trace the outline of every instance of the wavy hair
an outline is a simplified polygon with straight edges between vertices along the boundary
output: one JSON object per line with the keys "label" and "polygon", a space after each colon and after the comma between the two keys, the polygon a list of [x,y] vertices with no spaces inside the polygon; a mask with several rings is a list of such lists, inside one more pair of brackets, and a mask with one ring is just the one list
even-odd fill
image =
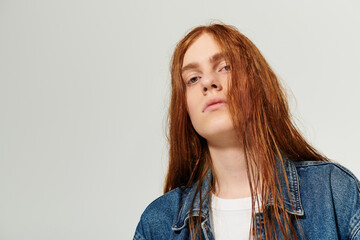
{"label": "wavy hair", "polygon": [[[292,121],[285,92],[275,74],[258,49],[247,37],[240,33],[236,27],[222,23],[214,23],[209,25],[199,26],[191,30],[177,44],[172,57],[170,66],[171,76],[171,97],[168,115],[168,128],[167,137],[169,145],[169,164],[164,187],[164,193],[181,186],[190,186],[197,182],[197,192],[201,191],[200,186],[212,164],[210,155],[206,140],[197,133],[193,127],[187,112],[185,95],[186,87],[181,75],[181,69],[185,53],[189,47],[201,34],[206,33],[212,35],[230,64],[231,80],[228,84],[227,100],[234,127],[244,151],[252,199],[252,224],[249,235],[256,239],[261,237],[255,226],[255,202],[265,207],[271,196],[273,200],[273,206],[262,208],[264,228],[266,239],[277,238],[275,230],[275,222],[279,227],[284,239],[297,239],[290,214],[286,212],[281,190],[278,189],[279,183],[278,173],[275,164],[275,155],[280,156],[279,160],[284,172],[285,172],[282,155],[283,154],[293,161],[307,160],[330,161],[306,141]],[[194,219],[191,209],[189,224],[192,239],[196,239],[201,230],[200,226],[201,218]],[[210,192],[214,190],[214,179],[211,184]],[[255,194],[260,188],[260,198]],[[285,174],[285,180],[288,185],[287,178]]]}

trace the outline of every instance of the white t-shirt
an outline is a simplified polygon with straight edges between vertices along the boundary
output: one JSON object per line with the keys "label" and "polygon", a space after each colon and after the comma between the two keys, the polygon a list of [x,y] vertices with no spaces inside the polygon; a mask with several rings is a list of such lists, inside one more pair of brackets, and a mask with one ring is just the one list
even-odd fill
{"label": "white t-shirt", "polygon": [[[248,240],[250,231],[251,223],[251,216],[252,210],[251,201],[251,197],[242,198],[238,199],[223,199],[216,196],[213,194],[211,195],[210,220],[211,224],[214,234],[215,240]],[[258,208],[256,204],[255,208],[256,212]]]}

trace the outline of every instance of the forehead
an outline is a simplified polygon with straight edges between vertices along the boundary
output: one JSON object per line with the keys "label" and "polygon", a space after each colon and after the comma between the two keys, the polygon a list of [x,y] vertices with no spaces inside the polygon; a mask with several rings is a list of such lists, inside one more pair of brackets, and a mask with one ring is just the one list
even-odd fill
{"label": "forehead", "polygon": [[221,48],[220,47],[215,40],[211,35],[207,33],[202,33],[199,38],[194,41],[190,46],[185,53],[182,66],[184,66],[189,63],[196,62],[200,63],[206,61],[208,61],[210,57],[214,55],[215,53],[219,53],[221,52]]}

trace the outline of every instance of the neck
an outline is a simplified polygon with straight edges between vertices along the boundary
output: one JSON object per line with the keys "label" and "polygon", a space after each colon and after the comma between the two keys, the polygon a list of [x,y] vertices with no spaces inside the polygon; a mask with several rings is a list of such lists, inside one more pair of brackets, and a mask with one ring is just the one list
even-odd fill
{"label": "neck", "polygon": [[208,142],[209,151],[211,156],[213,166],[213,170],[215,177],[215,190],[214,194],[221,198],[242,198],[251,196],[245,158],[244,152],[242,146],[236,141],[234,141],[230,144],[222,145],[213,144]]}

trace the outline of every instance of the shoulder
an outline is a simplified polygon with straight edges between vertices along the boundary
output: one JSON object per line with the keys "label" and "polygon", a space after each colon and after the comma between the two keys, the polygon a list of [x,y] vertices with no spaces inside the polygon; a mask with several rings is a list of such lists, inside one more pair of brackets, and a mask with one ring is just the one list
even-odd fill
{"label": "shoulder", "polygon": [[145,220],[152,220],[153,216],[162,217],[168,217],[178,212],[178,207],[180,207],[184,197],[185,197],[189,190],[189,188],[179,188],[181,187],[174,189],[159,197],[149,204],[144,211],[142,215],[142,219]]}
{"label": "shoulder", "polygon": [[318,180],[322,180],[321,182],[327,181],[336,187],[336,183],[342,182],[343,187],[345,183],[351,185],[355,192],[360,192],[360,183],[357,177],[348,169],[342,165],[338,163],[334,162],[312,161],[296,161],[292,163],[294,163],[300,178],[305,178],[301,180],[311,181]]}
{"label": "shoulder", "polygon": [[299,179],[299,185],[302,193],[311,193],[315,192],[321,194],[331,194],[334,202],[347,200],[348,201],[359,201],[360,197],[360,183],[356,176],[348,169],[340,164],[335,162],[309,161],[299,161],[294,163],[296,167]]}
{"label": "shoulder", "polygon": [[336,219],[337,227],[344,237],[345,235],[350,239],[360,239],[360,183],[358,179],[350,170],[338,163],[334,162],[310,161],[301,161],[297,162],[293,162],[297,169],[300,193],[304,208],[307,208],[305,215],[307,211],[309,218],[313,218],[309,214],[320,211],[318,214],[327,219],[333,218]]}
{"label": "shoulder", "polygon": [[176,221],[178,217],[183,202],[184,202],[188,192],[189,192],[189,188],[179,187],[159,197],[150,203],[146,208],[142,214],[139,222],[137,227],[134,239],[164,239],[171,234],[172,230],[172,226]]}

